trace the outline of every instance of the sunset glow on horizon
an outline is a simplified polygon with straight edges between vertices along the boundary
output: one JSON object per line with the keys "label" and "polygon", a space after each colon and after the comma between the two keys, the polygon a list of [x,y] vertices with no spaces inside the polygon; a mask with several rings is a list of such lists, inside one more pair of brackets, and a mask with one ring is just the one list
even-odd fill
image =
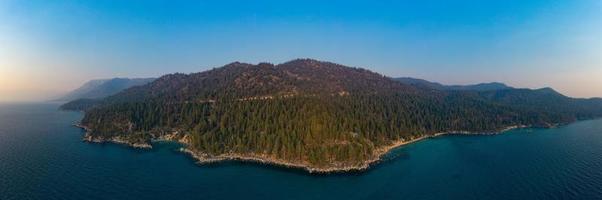
{"label": "sunset glow on horizon", "polygon": [[479,1],[473,0],[451,1],[435,0],[419,1],[331,1],[327,3],[320,1],[258,1],[176,1],[18,1],[0,1],[0,102],[31,101],[44,101],[52,99],[78,87],[88,80],[118,77],[154,77],[177,72],[187,73],[203,71],[237,61],[252,63],[266,62],[280,63],[297,58],[310,58],[365,68],[390,77],[414,77],[447,84],[471,84],[485,82],[502,82],[518,88],[534,88],[551,87],[568,96],[579,97],[602,97],[602,0],[553,1],[545,0],[523,1]]}

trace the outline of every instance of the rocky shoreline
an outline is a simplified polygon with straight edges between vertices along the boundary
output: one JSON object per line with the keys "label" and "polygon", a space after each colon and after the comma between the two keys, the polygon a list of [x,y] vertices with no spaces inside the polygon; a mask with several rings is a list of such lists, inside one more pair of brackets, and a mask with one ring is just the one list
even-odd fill
{"label": "rocky shoreline", "polygon": [[82,141],[92,143],[107,143],[107,142],[126,145],[134,148],[143,149],[152,149],[152,145],[148,143],[135,142],[131,142],[127,141],[128,140],[123,137],[118,136],[114,137],[108,138],[93,137],[90,133],[91,130],[87,127],[80,124],[74,124],[74,126],[84,129],[86,133],[83,138]]}
{"label": "rocky shoreline", "polygon": [[188,154],[197,160],[201,164],[213,163],[217,162],[233,160],[237,161],[261,163],[262,164],[268,164],[280,166],[288,168],[295,168],[304,170],[310,173],[320,174],[331,173],[339,173],[356,172],[368,170],[372,166],[379,163],[382,159],[382,156],[399,147],[425,139],[446,135],[460,134],[473,135],[490,135],[499,134],[510,130],[530,127],[523,125],[518,125],[514,126],[509,126],[494,132],[481,132],[459,131],[453,131],[437,133],[430,135],[426,135],[415,138],[414,139],[397,141],[390,145],[380,148],[375,151],[374,159],[364,161],[361,165],[340,167],[319,168],[311,167],[306,164],[293,163],[279,159],[267,158],[260,156],[249,155],[231,154],[212,156],[199,152],[194,151],[188,148],[181,148],[180,151]]}
{"label": "rocky shoreline", "polygon": [[278,166],[288,168],[301,169],[310,173],[315,174],[338,173],[360,171],[367,170],[370,166],[368,163],[358,166],[333,167],[325,168],[311,167],[307,164],[303,164],[290,162],[280,159],[262,157],[262,156],[245,155],[233,154],[229,154],[214,156],[210,156],[203,153],[194,151],[188,148],[181,148],[180,151],[188,154],[192,157],[197,160],[199,164],[207,164],[225,161],[237,161],[258,163]]}
{"label": "rocky shoreline", "polygon": [[152,145],[147,143],[131,142],[130,142],[125,139],[121,137],[103,138],[97,138],[93,137],[88,134],[86,134],[83,139],[83,141],[93,143],[106,143],[108,142],[113,143],[126,145],[134,148],[143,149],[152,149]]}
{"label": "rocky shoreline", "polygon": [[[199,162],[199,164],[206,164],[227,161],[235,161],[252,162],[279,166],[289,168],[301,169],[310,173],[315,174],[340,173],[356,172],[365,171],[382,160],[382,156],[399,147],[425,139],[446,135],[452,135],[456,134],[467,135],[490,135],[499,134],[511,130],[521,128],[526,128],[531,126],[519,125],[505,127],[497,131],[487,132],[454,131],[442,132],[418,137],[408,140],[401,140],[394,142],[390,145],[379,148],[375,150],[373,159],[364,161],[361,165],[322,168],[318,167],[312,167],[305,163],[296,163],[274,158],[269,158],[265,155],[245,155],[232,153],[214,156],[193,150],[187,147],[182,147],[180,151],[189,155]],[[152,149],[151,143],[132,143],[119,136],[110,138],[102,138],[94,137],[89,134],[90,128],[78,124],[73,125],[83,129],[87,132],[82,141],[94,143],[104,143],[108,142],[122,144],[135,148],[144,149]],[[179,137],[177,132],[172,134],[162,135],[152,141],[171,141],[180,143],[186,146],[189,144],[187,136]]]}

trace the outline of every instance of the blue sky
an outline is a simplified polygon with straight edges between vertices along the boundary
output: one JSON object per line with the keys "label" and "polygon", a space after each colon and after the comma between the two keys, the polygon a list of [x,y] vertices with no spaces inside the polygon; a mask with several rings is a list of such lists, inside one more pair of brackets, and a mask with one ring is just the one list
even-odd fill
{"label": "blue sky", "polygon": [[38,100],[58,95],[76,87],[89,79],[117,77],[153,77],[175,72],[197,72],[236,61],[255,63],[264,61],[278,63],[297,58],[312,58],[365,68],[393,77],[411,76],[449,84],[461,84],[497,81],[520,87],[536,88],[550,86],[568,95],[582,97],[602,96],[602,0],[529,0],[479,1],[475,0],[371,1],[111,1],[50,1],[42,0],[22,1],[0,0],[0,101]]}

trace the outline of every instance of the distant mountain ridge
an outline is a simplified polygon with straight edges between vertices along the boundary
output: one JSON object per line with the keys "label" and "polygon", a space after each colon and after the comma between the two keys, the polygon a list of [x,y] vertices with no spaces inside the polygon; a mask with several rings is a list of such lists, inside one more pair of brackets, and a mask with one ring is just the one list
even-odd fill
{"label": "distant mountain ridge", "polygon": [[132,87],[146,84],[155,80],[155,78],[113,78],[111,79],[102,79],[92,80],[85,83],[85,84],[78,88],[57,99],[56,101],[70,101],[80,99],[98,99],[106,97],[112,95],[116,94],[124,90]]}
{"label": "distant mountain ridge", "polygon": [[516,89],[505,84],[497,82],[483,83],[476,84],[470,85],[445,85],[435,82],[433,82],[421,79],[406,77],[402,77],[400,78],[395,78],[393,79],[402,83],[422,88],[428,88],[440,90],[454,90],[463,91],[461,90],[470,91],[488,91],[495,90],[512,89]]}

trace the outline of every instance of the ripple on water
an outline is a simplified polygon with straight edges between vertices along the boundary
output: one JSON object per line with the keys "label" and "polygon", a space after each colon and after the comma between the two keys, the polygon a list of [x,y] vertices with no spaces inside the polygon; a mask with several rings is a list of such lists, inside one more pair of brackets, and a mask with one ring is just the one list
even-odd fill
{"label": "ripple on water", "polygon": [[120,145],[104,144],[90,144],[81,142],[82,131],[70,126],[83,116],[79,113],[56,111],[56,105],[19,105],[8,108],[0,108],[0,199],[218,199],[264,199],[268,198],[285,199],[381,199],[602,199],[602,124],[602,120],[583,121],[556,129],[526,129],[510,131],[506,134],[491,136],[446,136],[422,141],[394,150],[385,161],[367,172],[347,175],[313,176],[299,171],[247,163],[231,162],[213,166],[198,166],[186,155],[174,152],[175,148],[163,143],[151,151],[135,150]]}

